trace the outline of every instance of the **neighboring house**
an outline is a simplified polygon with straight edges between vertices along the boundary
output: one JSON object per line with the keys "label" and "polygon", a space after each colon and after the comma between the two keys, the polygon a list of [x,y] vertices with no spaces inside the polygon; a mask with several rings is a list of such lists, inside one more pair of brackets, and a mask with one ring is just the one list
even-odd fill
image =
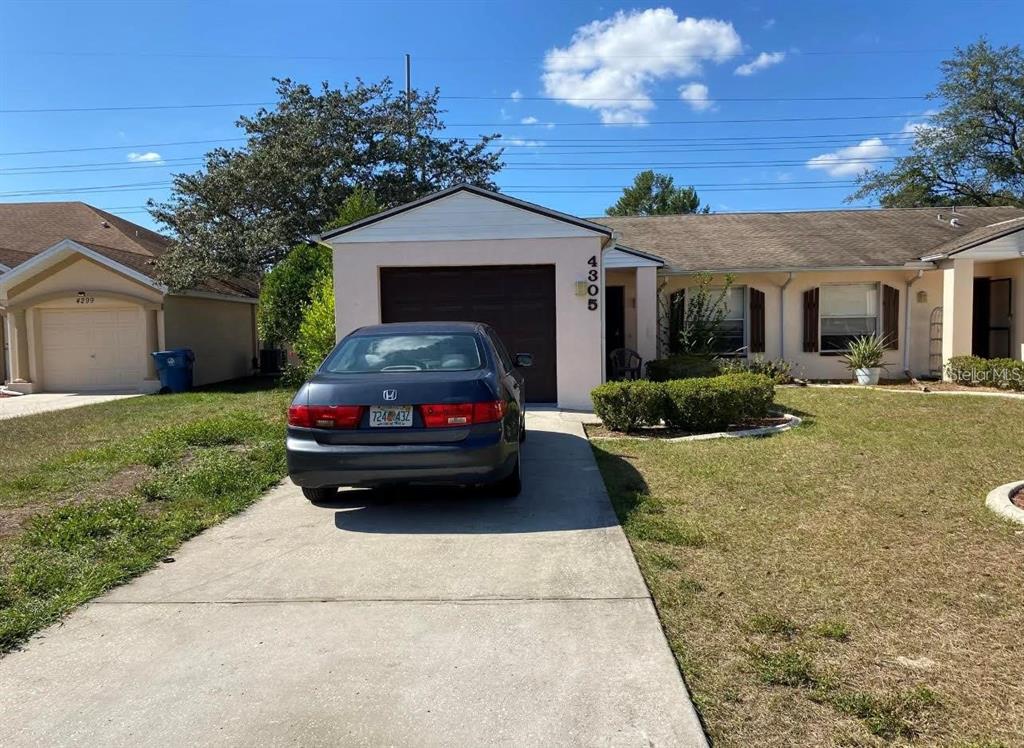
{"label": "neighboring house", "polygon": [[4,353],[0,360],[0,379],[15,391],[155,391],[160,388],[150,352],[185,346],[195,350],[195,384],[205,384],[249,375],[257,348],[255,319],[256,285],[235,279],[211,280],[191,291],[171,294],[155,277],[155,260],[170,245],[167,237],[80,202],[47,203],[0,204],[0,341]]}
{"label": "neighboring house", "polygon": [[527,399],[568,408],[590,408],[589,391],[605,379],[607,352],[623,346],[637,350],[645,361],[665,354],[674,316],[700,271],[734,279],[728,300],[726,351],[791,361],[800,375],[817,380],[849,377],[837,355],[851,335],[885,333],[894,344],[888,364],[891,375],[940,373],[950,356],[973,353],[988,357],[1024,358],[1024,211],[1012,208],[958,208],[632,217],[579,218],[464,184],[323,234],[322,240],[333,247],[338,338],[360,326],[391,321],[465,319],[492,323],[513,351],[534,354],[534,365],[527,373]]}

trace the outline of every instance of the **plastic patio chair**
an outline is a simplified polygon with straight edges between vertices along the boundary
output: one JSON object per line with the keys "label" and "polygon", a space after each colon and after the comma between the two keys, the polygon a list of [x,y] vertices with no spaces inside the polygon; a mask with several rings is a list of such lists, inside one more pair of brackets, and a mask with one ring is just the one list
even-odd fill
{"label": "plastic patio chair", "polygon": [[642,364],[642,358],[636,351],[626,348],[620,348],[612,351],[609,355],[610,369],[610,380],[633,380],[641,378]]}

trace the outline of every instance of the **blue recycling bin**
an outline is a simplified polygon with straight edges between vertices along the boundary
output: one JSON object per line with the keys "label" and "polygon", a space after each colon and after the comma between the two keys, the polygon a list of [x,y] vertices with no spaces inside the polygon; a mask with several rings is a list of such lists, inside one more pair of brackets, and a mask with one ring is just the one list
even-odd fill
{"label": "blue recycling bin", "polygon": [[193,366],[195,358],[192,350],[187,347],[162,351],[152,352],[161,386],[160,393],[178,393],[191,390],[193,382]]}

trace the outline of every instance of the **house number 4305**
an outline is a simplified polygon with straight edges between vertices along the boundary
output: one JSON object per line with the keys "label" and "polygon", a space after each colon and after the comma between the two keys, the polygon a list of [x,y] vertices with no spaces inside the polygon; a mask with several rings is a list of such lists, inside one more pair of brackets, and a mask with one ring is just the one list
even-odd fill
{"label": "house number 4305", "polygon": [[596,255],[590,257],[587,263],[589,267],[587,274],[587,283],[588,309],[594,311],[598,309],[599,304],[597,298],[600,294],[598,262]]}

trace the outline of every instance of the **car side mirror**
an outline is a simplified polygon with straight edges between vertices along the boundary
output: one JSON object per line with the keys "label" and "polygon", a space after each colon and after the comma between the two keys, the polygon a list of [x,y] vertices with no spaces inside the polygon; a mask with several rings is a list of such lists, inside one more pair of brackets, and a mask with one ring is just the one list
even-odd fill
{"label": "car side mirror", "polygon": [[514,355],[514,363],[517,368],[528,368],[532,366],[533,358],[531,354],[525,353],[519,353]]}

